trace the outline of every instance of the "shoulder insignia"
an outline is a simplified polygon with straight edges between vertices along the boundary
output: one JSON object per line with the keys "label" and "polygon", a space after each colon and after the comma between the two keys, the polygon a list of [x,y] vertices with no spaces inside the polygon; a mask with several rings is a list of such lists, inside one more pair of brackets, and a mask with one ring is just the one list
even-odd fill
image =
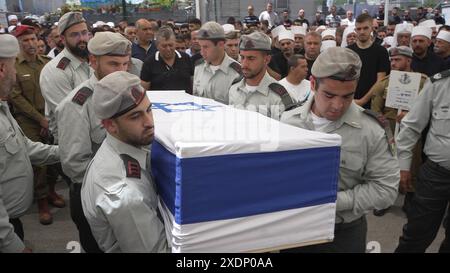
{"label": "shoulder insignia", "polygon": [[431,77],[430,78],[431,82],[433,83],[439,80],[446,78],[450,76],[450,69],[443,71],[434,75]]}
{"label": "shoulder insignia", "polygon": [[66,57],[63,57],[59,62],[57,66],[57,68],[62,69],[60,70],[65,70],[70,63],[72,61]]}
{"label": "shoulder insignia", "polygon": [[75,95],[72,99],[72,102],[76,103],[82,106],[86,101],[93,93],[93,92],[94,91],[87,87],[82,87]]}
{"label": "shoulder insignia", "polygon": [[120,154],[120,156],[124,163],[126,171],[126,177],[135,178],[141,179],[141,168],[139,163],[137,160],[126,154]]}
{"label": "shoulder insignia", "polygon": [[396,148],[394,135],[390,127],[388,120],[381,114],[371,110],[365,108],[364,113],[373,118],[378,122],[383,129],[384,129],[389,148],[390,151],[393,156],[397,155],[396,154]]}
{"label": "shoulder insignia", "polygon": [[197,66],[204,63],[204,59],[202,58],[198,59],[195,63],[195,66]]}
{"label": "shoulder insignia", "polygon": [[244,78],[242,74],[241,74],[236,78],[234,79],[231,85],[233,85],[239,82]]}
{"label": "shoulder insignia", "polygon": [[281,97],[282,101],[285,106],[285,111],[291,110],[292,109],[296,107],[296,103],[295,102],[291,97],[285,88],[281,84],[277,83],[272,83],[268,86],[270,90],[276,93]]}
{"label": "shoulder insignia", "polygon": [[242,73],[242,69],[240,64],[236,62],[234,62],[234,61],[230,63],[229,67],[236,71],[237,73],[241,75]]}

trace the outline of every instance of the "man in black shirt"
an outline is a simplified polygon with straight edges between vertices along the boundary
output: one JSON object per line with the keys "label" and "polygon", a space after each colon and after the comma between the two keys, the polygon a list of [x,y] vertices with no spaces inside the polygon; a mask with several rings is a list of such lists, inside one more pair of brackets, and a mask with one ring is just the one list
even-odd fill
{"label": "man in black shirt", "polygon": [[168,26],[160,29],[156,36],[158,50],[154,55],[147,58],[143,65],[141,73],[141,79],[143,87],[147,90],[184,90],[188,93],[192,93],[191,77],[193,74],[193,66],[189,57],[186,53],[175,51],[175,36],[172,30]]}
{"label": "man in black shirt", "polygon": [[259,19],[258,17],[254,15],[254,7],[251,5],[249,5],[248,8],[248,16],[245,17],[243,21],[244,25],[248,28],[256,26],[259,24]]}
{"label": "man in black shirt", "polygon": [[306,27],[309,28],[309,22],[305,17],[305,13],[304,9],[300,9],[298,12],[298,18],[294,20],[294,25],[303,26],[303,24],[306,24]]}
{"label": "man in black shirt", "polygon": [[146,19],[139,19],[136,23],[136,38],[137,38],[136,42],[132,44],[132,57],[139,59],[144,62],[146,58],[152,55],[156,52],[156,48],[153,41],[154,37],[154,33],[157,31],[158,27],[156,22],[150,22]]}
{"label": "man in black shirt", "polygon": [[281,48],[281,52],[274,55],[273,56],[269,64],[269,67],[276,72],[283,78],[287,76],[288,72],[288,68],[287,59],[294,54],[294,35],[291,31],[287,30],[283,30],[278,36],[280,48]]}
{"label": "man in black shirt", "polygon": [[322,19],[322,15],[321,12],[317,11],[315,16],[315,20],[312,24],[312,26],[320,26],[325,25],[325,21]]}
{"label": "man in black shirt", "polygon": [[362,62],[361,74],[355,94],[355,102],[363,104],[362,106],[368,109],[371,105],[368,103],[363,103],[361,99],[365,96],[372,86],[379,80],[380,80],[390,72],[390,64],[387,50],[383,47],[373,42],[371,37],[373,18],[367,14],[362,14],[356,18],[356,24],[357,42],[354,44],[348,47],[358,54]]}
{"label": "man in black shirt", "polygon": [[428,49],[431,43],[432,30],[428,27],[418,26],[413,28],[411,37],[412,41],[411,43],[414,54],[411,66],[414,71],[419,72],[425,74],[430,77],[437,73],[445,70],[445,66],[444,61],[433,52]]}

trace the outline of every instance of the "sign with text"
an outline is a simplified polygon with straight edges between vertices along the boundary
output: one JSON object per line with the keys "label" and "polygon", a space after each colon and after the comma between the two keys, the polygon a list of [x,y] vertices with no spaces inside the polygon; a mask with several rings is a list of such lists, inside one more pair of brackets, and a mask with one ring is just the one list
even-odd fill
{"label": "sign with text", "polygon": [[422,74],[418,73],[399,71],[391,71],[386,101],[386,107],[388,107],[405,110],[409,110],[414,100],[418,93],[420,86],[421,75]]}

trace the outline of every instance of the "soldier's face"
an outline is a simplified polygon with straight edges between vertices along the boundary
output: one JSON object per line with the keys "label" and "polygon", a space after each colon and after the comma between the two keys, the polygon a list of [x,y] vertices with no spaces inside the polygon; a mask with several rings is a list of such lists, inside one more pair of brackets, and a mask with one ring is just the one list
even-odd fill
{"label": "soldier's face", "polygon": [[87,58],[89,54],[87,47],[87,44],[89,40],[89,32],[85,23],[82,23],[74,25],[65,31],[63,37],[63,41],[70,52],[74,54],[75,56],[83,58]]}
{"label": "soldier's face", "polygon": [[239,43],[240,39],[227,39],[225,43],[225,50],[228,55],[229,56],[235,60],[238,60],[239,54]]}
{"label": "soldier's face", "polygon": [[127,71],[129,67],[130,61],[130,55],[126,56],[96,56],[98,57],[92,56],[90,58],[90,63],[92,67],[96,72],[98,80],[100,80],[112,73],[118,71]]}
{"label": "soldier's face", "polygon": [[138,147],[147,146],[151,144],[153,140],[154,136],[154,124],[152,112],[151,108],[151,104],[147,96],[145,96],[141,103],[135,108],[122,116],[119,117],[114,120],[109,128],[107,128],[109,132],[111,132],[116,136],[122,141],[133,146]]}
{"label": "soldier's face", "polygon": [[209,63],[215,63],[217,62],[219,58],[223,57],[224,47],[224,42],[220,41],[219,41],[216,46],[212,41],[206,40],[199,40],[199,42],[201,50],[200,52],[205,61]]}
{"label": "soldier's face", "polygon": [[0,85],[0,99],[5,98],[7,98],[11,91],[14,84],[15,84],[16,80],[15,58],[10,58],[8,59],[0,59],[0,80],[1,84]]}
{"label": "soldier's face", "polygon": [[266,71],[266,68],[271,59],[270,55],[264,53],[259,51],[241,51],[240,53],[241,59],[241,63],[242,71],[244,78],[249,79],[255,78],[255,77],[259,76]]}
{"label": "soldier's face", "polygon": [[352,102],[357,85],[357,81],[342,81],[330,79],[329,78],[321,79],[319,85],[315,78],[311,76],[311,88],[315,91],[314,102],[312,109],[317,116],[325,118],[331,121],[335,121],[342,117],[350,106]]}
{"label": "soldier's face", "polygon": [[411,62],[411,58],[405,57],[406,56],[396,55],[398,56],[394,56],[390,57],[391,70],[404,71],[409,70]]}
{"label": "soldier's face", "polygon": [[38,41],[35,34],[30,34],[28,35],[24,35],[20,36],[18,40],[19,42],[20,47],[22,51],[23,52],[28,55],[35,55],[39,52],[37,52],[38,48]]}

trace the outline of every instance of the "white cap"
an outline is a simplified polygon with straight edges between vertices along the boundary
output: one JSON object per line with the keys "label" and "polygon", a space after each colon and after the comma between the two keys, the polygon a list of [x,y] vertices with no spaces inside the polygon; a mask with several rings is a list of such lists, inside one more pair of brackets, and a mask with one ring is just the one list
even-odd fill
{"label": "white cap", "polygon": [[9,26],[8,29],[8,33],[12,33],[16,27],[17,26],[11,25],[13,26]]}
{"label": "white cap", "polygon": [[413,28],[411,37],[417,36],[419,35],[427,37],[429,39],[431,39],[432,35],[432,31],[431,28],[423,26],[417,26]]}
{"label": "white cap", "polygon": [[116,27],[114,26],[116,25],[112,22],[108,22],[105,24],[112,28]]}
{"label": "white cap", "polygon": [[306,28],[302,26],[291,26],[291,30],[294,35],[304,35],[305,37],[306,33]]}
{"label": "white cap", "polygon": [[390,36],[387,37],[386,36],[383,40],[383,43],[381,45],[383,46],[387,44],[391,46],[393,45],[394,41],[394,37]]}
{"label": "white cap", "polygon": [[230,24],[226,24],[222,25],[222,26],[224,30],[225,35],[236,31],[234,25]]}
{"label": "white cap", "polygon": [[335,40],[336,38],[336,29],[327,29],[325,30],[321,33],[322,39],[327,36],[333,36]]}
{"label": "white cap", "polygon": [[441,30],[438,34],[436,38],[439,39],[443,40],[450,43],[450,32],[445,30]]}
{"label": "white cap", "polygon": [[295,36],[293,32],[289,30],[288,30],[284,29],[286,30],[280,32],[278,36],[278,40],[280,41],[285,40],[290,40],[295,41]]}
{"label": "white cap", "polygon": [[5,33],[5,29],[4,28],[0,28],[0,33]]}
{"label": "white cap", "polygon": [[316,32],[320,32],[326,30],[327,29],[326,26],[322,25],[316,28]]}
{"label": "white cap", "polygon": [[8,17],[8,21],[14,20],[18,20],[18,17],[15,15],[9,15]]}
{"label": "white cap", "polygon": [[347,41],[347,37],[350,33],[354,33],[355,32],[356,34],[355,27],[353,24],[352,26],[350,26],[346,27],[343,33],[341,45],[341,47],[345,47],[344,48],[348,46]]}
{"label": "white cap", "polygon": [[418,26],[428,27],[431,28],[436,27],[436,24],[434,20],[432,19],[428,20],[426,20],[418,24]]}
{"label": "white cap", "polygon": [[411,33],[414,26],[413,24],[404,22],[406,23],[397,24],[395,28],[395,33]]}
{"label": "white cap", "polygon": [[320,52],[322,52],[329,48],[336,47],[337,45],[335,40],[325,40],[327,41],[322,41],[322,43],[321,47]]}
{"label": "white cap", "polygon": [[106,23],[102,21],[97,21],[97,22],[93,24],[94,29],[95,28],[100,27],[106,25]]}
{"label": "white cap", "polygon": [[287,29],[282,25],[278,26],[276,28],[272,29],[271,34],[272,34],[272,38],[275,38],[279,36],[280,32],[284,31]]}

